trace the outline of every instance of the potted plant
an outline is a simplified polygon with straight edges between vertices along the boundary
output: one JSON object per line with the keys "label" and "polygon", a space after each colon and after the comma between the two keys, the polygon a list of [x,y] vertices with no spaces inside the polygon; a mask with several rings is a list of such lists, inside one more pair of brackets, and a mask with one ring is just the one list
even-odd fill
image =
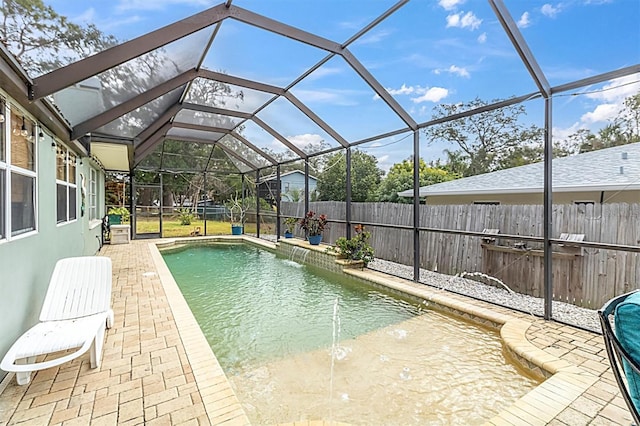
{"label": "potted plant", "polygon": [[294,217],[288,217],[284,219],[285,228],[284,237],[287,238],[293,238],[293,233],[295,229],[295,226],[298,221],[298,219]]}
{"label": "potted plant", "polygon": [[354,261],[362,261],[365,267],[374,259],[374,250],[368,242],[371,235],[370,232],[366,231],[363,225],[357,225],[354,227],[356,235],[349,239],[345,237],[341,237],[336,240],[337,253],[343,257],[343,258]]}
{"label": "potted plant", "polygon": [[317,217],[314,211],[309,211],[299,222],[300,227],[307,232],[308,240],[311,245],[319,245],[322,240],[322,233],[327,226],[328,223],[326,215],[322,214]]}
{"label": "potted plant", "polygon": [[111,225],[116,224],[120,224],[124,222],[128,222],[130,215],[129,210],[125,207],[112,207],[107,212],[109,224]]}
{"label": "potted plant", "polygon": [[226,204],[228,209],[228,215],[230,218],[232,235],[243,235],[243,230],[245,215],[249,207],[247,202],[243,199],[239,198],[237,193],[228,200]]}

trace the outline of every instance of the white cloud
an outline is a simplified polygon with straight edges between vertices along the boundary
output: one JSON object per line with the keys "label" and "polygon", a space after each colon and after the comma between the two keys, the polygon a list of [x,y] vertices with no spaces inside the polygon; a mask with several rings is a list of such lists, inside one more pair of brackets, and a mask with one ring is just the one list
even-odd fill
{"label": "white cloud", "polygon": [[447,96],[449,92],[447,89],[439,87],[434,87],[427,89],[423,92],[422,96],[411,98],[411,101],[415,103],[430,102],[438,102]]}
{"label": "white cloud", "polygon": [[390,30],[379,30],[363,37],[357,40],[355,44],[374,44],[378,43],[386,38],[394,32]]}
{"label": "white cloud", "polygon": [[578,122],[577,122],[566,128],[561,128],[553,127],[552,131],[553,141],[563,141],[568,139],[572,135],[576,133],[580,129],[585,127]]}
{"label": "white cloud", "polygon": [[443,8],[446,10],[453,10],[457,8],[457,6],[463,4],[465,0],[439,0],[438,4]]}
{"label": "white cloud", "polygon": [[[287,135],[286,139],[297,147],[303,149],[309,145],[314,144],[318,144],[324,140],[324,138],[317,134],[300,134],[302,135],[288,136]],[[279,144],[281,143],[276,140],[273,140]]]}
{"label": "white cloud", "polygon": [[405,84],[401,84],[403,85],[398,89],[393,89],[389,88],[385,89],[392,95],[405,95],[409,94],[414,93],[415,89],[413,86],[406,86]]}
{"label": "white cloud", "polygon": [[446,27],[450,27],[469,28],[472,30],[478,29],[483,20],[476,17],[472,12],[467,12],[465,15],[464,12],[458,12],[460,13],[448,15],[446,19],[447,23]]}
{"label": "white cloud", "polygon": [[340,74],[344,71],[343,68],[335,67],[323,66],[311,73],[306,79],[306,81],[317,80],[322,78],[326,76]]}
{"label": "white cloud", "polygon": [[480,34],[477,39],[478,42],[482,44],[483,43],[485,43],[487,39],[487,35],[486,32],[481,34]]}
{"label": "white cloud", "polygon": [[363,94],[353,90],[319,89],[317,90],[297,90],[296,93],[297,97],[304,103],[328,103],[340,106],[354,106],[359,103],[353,99],[356,96],[360,96]]}
{"label": "white cloud", "polygon": [[637,94],[640,90],[640,74],[634,74],[609,81],[598,90],[584,95],[585,97],[596,101],[598,103],[592,109],[581,116],[579,121],[564,129],[554,128],[553,133],[554,140],[564,140],[581,129],[588,129],[592,131],[596,131],[604,125],[615,119],[623,108],[624,100],[629,96]]}
{"label": "white cloud", "polygon": [[461,68],[455,65],[451,65],[450,67],[445,69],[443,68],[433,70],[434,74],[439,75],[445,72],[463,77],[469,78],[470,76],[469,72],[465,68]]}
{"label": "white cloud", "polygon": [[548,4],[544,4],[541,8],[541,13],[546,16],[551,18],[555,18],[560,11],[560,7],[559,5],[555,7],[553,5],[546,3]]}
{"label": "white cloud", "polygon": [[[392,95],[417,95],[414,97],[410,98],[413,103],[420,103],[429,101],[432,102],[437,102],[445,97],[449,94],[449,90],[444,88],[436,87],[427,88],[419,85],[413,86],[408,86],[404,83],[399,89],[387,88],[385,89]],[[380,99],[377,95],[373,99]]]}
{"label": "white cloud", "polygon": [[469,78],[470,76],[469,72],[465,68],[461,68],[454,65],[451,65],[447,71],[447,72],[457,75],[461,77]]}
{"label": "white cloud", "polygon": [[529,12],[524,12],[521,16],[517,23],[517,26],[520,28],[527,28],[530,24],[531,23],[530,21]]}
{"label": "white cloud", "polygon": [[640,92],[640,73],[630,75],[612,80],[607,83],[608,84],[603,85],[602,90],[585,95],[591,99],[601,100],[605,102],[614,103],[612,102],[621,103],[625,98]]}
{"label": "white cloud", "polygon": [[601,122],[606,122],[615,117],[620,110],[620,104],[600,104],[592,112],[588,112],[582,115],[581,120],[584,123],[589,124]]}

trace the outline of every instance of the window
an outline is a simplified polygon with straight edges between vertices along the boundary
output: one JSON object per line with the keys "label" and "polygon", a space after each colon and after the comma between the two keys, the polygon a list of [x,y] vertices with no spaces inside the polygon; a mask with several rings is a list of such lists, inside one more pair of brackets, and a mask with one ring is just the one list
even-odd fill
{"label": "window", "polygon": [[98,219],[97,204],[97,173],[95,169],[91,168],[89,170],[88,202],[88,206],[89,220],[94,220]]}
{"label": "window", "polygon": [[5,239],[27,233],[36,230],[36,165],[35,142],[35,124],[23,115],[19,114],[17,108],[11,107],[9,111],[4,101],[0,103],[5,120],[2,124],[2,136],[0,143],[0,239]]}
{"label": "window", "polygon": [[77,219],[77,196],[76,173],[76,155],[59,143],[56,147],[56,177],[57,223],[62,223],[71,221]]}
{"label": "window", "polygon": [[500,205],[500,202],[498,201],[474,201],[473,204],[476,205]]}

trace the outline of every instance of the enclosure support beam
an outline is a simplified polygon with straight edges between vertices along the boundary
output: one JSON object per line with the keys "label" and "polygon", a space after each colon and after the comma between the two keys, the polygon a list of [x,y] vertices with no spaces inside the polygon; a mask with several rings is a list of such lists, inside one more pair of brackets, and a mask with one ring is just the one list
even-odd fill
{"label": "enclosure support beam", "polygon": [[[305,198],[304,196],[305,202],[305,216],[309,209],[309,166],[308,159],[305,158],[304,161],[305,184]],[[305,230],[305,238],[307,237],[307,233]]]}
{"label": "enclosure support beam", "polygon": [[488,0],[491,6],[506,33],[537,86],[540,92],[546,97],[550,96],[551,92],[551,88],[549,83],[537,62],[534,55],[530,50],[516,23],[513,19],[505,5],[503,0]]}
{"label": "enclosure support beam", "polygon": [[136,38],[50,72],[34,79],[31,98],[33,100],[45,97],[49,95],[123,63],[159,48],[181,38],[215,24],[229,16],[229,10],[222,5],[218,5],[202,12]]}
{"label": "enclosure support beam", "polygon": [[163,180],[163,174],[159,173],[160,188],[159,201],[159,207],[160,211],[159,218],[159,234],[160,238],[162,238],[163,232],[163,216],[164,210],[163,197],[164,193]]}
{"label": "enclosure support beam", "polygon": [[346,203],[346,238],[349,239],[351,238],[351,219],[352,221],[351,212],[352,191],[351,172],[351,167],[352,151],[350,146],[346,150],[346,195],[345,199]]}
{"label": "enclosure support beam", "polygon": [[[134,240],[135,234],[136,224],[134,219],[135,214],[134,207],[135,209],[134,184],[134,173],[130,171],[129,175],[129,180],[128,184],[130,197],[129,195],[130,226],[130,238]],[[125,191],[125,199],[126,197],[126,189]]]}
{"label": "enclosure support beam", "polygon": [[257,238],[260,238],[260,198],[259,193],[260,173],[260,169],[257,169],[256,172],[255,186],[256,202],[256,234]]}
{"label": "enclosure support beam", "polygon": [[553,210],[552,189],[552,165],[553,151],[552,128],[552,100],[550,96],[545,99],[545,131],[544,154],[544,195],[543,214],[544,230],[543,234],[544,242],[544,319],[549,321],[552,317],[553,278],[552,271],[552,245],[551,241],[553,229],[552,218]]}
{"label": "enclosure support beam", "polygon": [[414,265],[413,278],[415,282],[419,282],[420,278],[420,206],[419,191],[420,193],[420,177],[419,173],[420,167],[419,136],[419,130],[414,130],[413,135],[413,244],[414,242],[413,259]]}
{"label": "enclosure support beam", "polygon": [[[204,193],[202,198],[204,202],[203,205],[204,227],[204,236],[208,235],[207,234],[207,213],[208,207],[207,184],[207,174],[206,169],[203,173],[203,187]],[[196,203],[196,212],[197,210],[197,201]]]}
{"label": "enclosure support beam", "polygon": [[279,163],[276,168],[276,215],[277,215],[276,222],[276,240],[280,240],[281,230],[281,190],[280,186],[281,178],[281,167]]}

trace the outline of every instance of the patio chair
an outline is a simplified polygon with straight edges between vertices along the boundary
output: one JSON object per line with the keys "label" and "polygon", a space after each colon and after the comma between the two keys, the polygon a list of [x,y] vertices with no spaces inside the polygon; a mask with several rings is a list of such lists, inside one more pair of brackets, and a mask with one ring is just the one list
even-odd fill
{"label": "patio chair", "polygon": [[[616,297],[607,302],[598,312],[602,328],[605,345],[613,373],[626,403],[636,425],[640,425],[640,417],[639,413],[640,407],[640,290],[639,290]],[[614,319],[615,333],[612,328],[610,320],[612,314]],[[626,377],[626,384],[623,378],[623,372]]]}
{"label": "patio chair", "polygon": [[[61,259],[57,262],[52,275],[39,318],[40,322],[27,331],[12,345],[0,364],[1,369],[8,372],[16,372],[17,384],[24,385],[30,382],[32,372],[60,365],[81,356],[90,349],[91,368],[96,368],[100,366],[105,327],[111,328],[114,320],[111,305],[112,271],[111,261],[108,257],[85,256]],[[36,361],[37,357],[78,348],[71,353],[63,353],[58,358]]]}

